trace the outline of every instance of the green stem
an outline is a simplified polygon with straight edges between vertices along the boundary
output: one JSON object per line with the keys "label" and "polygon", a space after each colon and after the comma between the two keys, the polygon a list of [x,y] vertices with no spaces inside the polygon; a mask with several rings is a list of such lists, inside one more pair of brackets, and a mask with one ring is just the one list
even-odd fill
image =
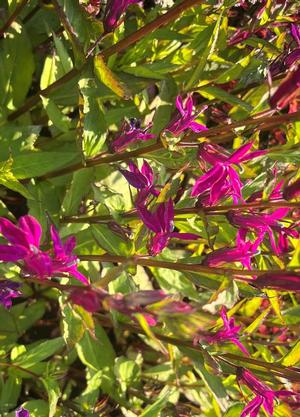
{"label": "green stem", "polygon": [[4,34],[9,28],[16,19],[28,2],[28,0],[22,0],[16,7],[12,14],[11,15],[5,23],[0,29],[0,39]]}
{"label": "green stem", "polygon": [[[187,214],[200,214],[203,212],[207,215],[225,215],[231,210],[249,210],[254,208],[258,209],[279,208],[300,208],[300,202],[291,202],[283,201],[281,202],[265,202],[249,203],[233,205],[223,205],[207,207],[197,208],[197,207],[177,209],[176,208],[174,212],[175,216],[181,216]],[[110,215],[95,215],[93,216],[66,216],[61,219],[61,223],[86,223],[91,224],[112,221],[115,219]],[[137,218],[138,214],[136,209],[126,212],[121,212],[117,214],[122,218],[131,219]]]}
{"label": "green stem", "polygon": [[[103,255],[77,255],[81,261],[92,261],[107,262],[120,263],[131,262],[136,265],[151,267],[170,269],[182,272],[186,271],[193,272],[199,272],[218,275],[230,275],[247,282],[251,282],[251,280],[241,277],[248,277],[262,275],[270,271],[271,270],[241,270],[234,268],[228,268],[212,267],[196,264],[189,264],[178,262],[173,262],[158,260],[148,257],[142,257],[137,255],[128,257],[116,255],[105,254]],[[284,272],[283,270],[278,269],[276,270],[272,270],[273,273]]]}
{"label": "green stem", "polygon": [[[154,31],[160,27],[165,25],[174,20],[184,11],[202,2],[202,0],[184,0],[183,2],[169,10],[168,12],[162,15],[139,30],[125,38],[116,44],[102,51],[103,58],[107,58],[116,53],[119,53]],[[52,92],[56,90],[78,75],[86,67],[87,61],[81,68],[72,70],[43,90],[39,90],[36,94],[28,99],[20,108],[13,112],[8,117],[8,121],[13,121],[28,111],[40,101],[40,96],[47,97]]]}

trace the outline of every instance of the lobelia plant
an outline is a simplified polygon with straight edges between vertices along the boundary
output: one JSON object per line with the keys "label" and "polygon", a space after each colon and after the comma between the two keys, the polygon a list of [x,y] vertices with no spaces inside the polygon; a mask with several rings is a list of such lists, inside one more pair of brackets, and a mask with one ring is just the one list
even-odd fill
{"label": "lobelia plant", "polygon": [[52,0],[51,5],[22,1],[1,3],[0,24],[0,323],[0,415],[9,417],[112,416],[137,417],[225,417],[300,416],[299,371],[299,314],[300,292],[299,233],[300,219],[299,144],[300,140],[299,59],[300,40],[299,14],[294,1],[272,1],[123,0]]}

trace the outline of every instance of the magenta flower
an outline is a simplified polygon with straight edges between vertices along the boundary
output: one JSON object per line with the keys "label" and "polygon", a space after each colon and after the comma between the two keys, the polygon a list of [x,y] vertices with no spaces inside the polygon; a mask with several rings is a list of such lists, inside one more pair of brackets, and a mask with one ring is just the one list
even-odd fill
{"label": "magenta flower", "polygon": [[261,150],[249,152],[254,142],[249,143],[244,145],[230,155],[225,149],[220,146],[206,143],[200,145],[199,150],[200,163],[203,161],[214,166],[203,175],[197,179],[192,189],[191,195],[200,197],[202,204],[207,205],[213,205],[226,196],[231,196],[236,205],[239,201],[244,201],[241,192],[243,185],[236,171],[232,166],[233,165],[239,166],[239,164],[260,156],[265,154],[266,150]]}
{"label": "magenta flower", "polygon": [[230,248],[221,248],[214,251],[208,254],[203,261],[202,264],[212,267],[218,267],[228,263],[240,262],[243,266],[250,270],[251,270],[251,258],[259,253],[258,248],[261,242],[261,238],[256,239],[254,242],[248,241],[245,240],[245,235],[239,233],[237,240],[237,246]]}
{"label": "magenta flower", "polygon": [[272,108],[282,109],[287,106],[294,97],[298,94],[298,90],[300,87],[300,67],[299,67],[288,74],[288,76],[282,81],[277,89],[270,99],[270,104]]}
{"label": "magenta flower", "polygon": [[[287,251],[288,251],[289,242],[288,237],[290,236],[295,238],[299,238],[299,233],[291,227],[284,227],[279,223],[290,210],[289,208],[279,208],[271,214],[260,213],[254,212],[247,215],[243,215],[236,211],[230,211],[227,213],[227,217],[230,223],[235,226],[240,227],[240,232],[247,234],[250,231],[256,233],[260,240],[263,240],[265,233],[269,235],[270,242],[273,250],[276,255],[280,255]],[[278,235],[277,244],[274,236],[275,232]]]}
{"label": "magenta flower", "polygon": [[9,262],[13,262],[22,261],[22,269],[25,274],[36,276],[41,279],[49,278],[57,274],[68,273],[86,284],[88,283],[88,279],[77,270],[77,257],[71,253],[75,246],[75,237],[70,237],[63,245],[57,232],[53,226],[51,226],[51,235],[53,242],[54,252],[54,256],[49,252],[43,252],[40,248],[40,243],[42,232],[41,226],[35,218],[29,215],[20,218],[18,226],[1,216],[0,221],[0,232],[8,241],[9,245],[0,245],[0,261]]}
{"label": "magenta flower", "polygon": [[170,198],[168,202],[160,203],[157,208],[155,212],[150,212],[147,208],[142,205],[137,206],[137,210],[138,214],[145,225],[150,230],[155,233],[150,242],[149,249],[149,253],[152,255],[156,255],[160,253],[167,245],[170,238],[176,238],[189,240],[192,239],[197,239],[200,237],[194,234],[188,233],[183,233],[173,232],[174,226],[174,209],[173,202]]}
{"label": "magenta flower", "polygon": [[15,298],[19,297],[22,295],[19,289],[21,285],[19,283],[8,280],[1,280],[0,283],[0,304],[1,304],[7,309],[9,309],[12,305],[12,299]]}
{"label": "magenta flower", "polygon": [[15,417],[30,417],[30,415],[29,411],[25,409],[22,407],[20,407],[20,408],[16,410]]}
{"label": "magenta flower", "polygon": [[259,276],[254,280],[250,283],[256,287],[261,289],[264,288],[273,288],[278,290],[287,291],[300,292],[300,274],[292,272],[273,272],[271,271],[267,273]]}
{"label": "magenta flower", "polygon": [[164,129],[169,132],[170,132],[175,136],[179,136],[183,132],[188,129],[190,129],[195,132],[200,132],[208,129],[205,126],[195,121],[195,120],[201,112],[194,113],[193,109],[194,107],[193,103],[193,99],[190,94],[184,102],[181,96],[177,96],[176,102],[176,106],[179,112],[170,122],[168,126]]}
{"label": "magenta flower", "polygon": [[141,170],[132,162],[129,163],[129,171],[121,169],[119,170],[129,183],[132,186],[136,188],[140,191],[138,198],[138,204],[142,204],[148,196],[150,194],[157,196],[159,195],[159,191],[155,189],[154,184],[154,176],[153,171],[150,165],[144,160]]}
{"label": "magenta flower", "polygon": [[51,237],[53,242],[54,256],[52,259],[52,274],[59,273],[66,273],[74,277],[83,283],[88,284],[88,281],[86,277],[78,271],[77,266],[78,257],[72,254],[73,250],[76,245],[76,240],[75,236],[69,237],[64,244],[62,242],[57,231],[53,225],[51,225],[50,230]]}
{"label": "magenta flower", "polygon": [[155,138],[155,135],[146,132],[151,128],[150,124],[145,128],[141,128],[140,122],[134,118],[130,120],[130,123],[124,122],[122,128],[122,132],[111,144],[111,148],[113,151],[118,153],[121,152],[127,148],[129,144],[133,143],[140,140],[145,141]]}
{"label": "magenta flower", "polygon": [[106,6],[105,13],[103,21],[103,25],[105,30],[105,32],[110,32],[114,30],[119,24],[119,20],[122,15],[122,13],[123,15],[130,4],[132,4],[140,2],[140,0],[108,0]]}
{"label": "magenta flower", "polygon": [[300,177],[299,179],[290,184],[284,188],[283,193],[283,197],[287,200],[289,200],[300,197]]}
{"label": "magenta flower", "polygon": [[269,416],[273,416],[274,410],[274,400],[277,398],[297,395],[291,391],[283,390],[275,391],[270,388],[259,380],[256,376],[249,371],[243,368],[237,368],[237,376],[238,382],[247,385],[250,389],[256,395],[253,400],[250,401],[243,410],[240,417],[245,417],[249,415],[251,417],[256,417],[258,414],[261,406],[263,406],[266,412]]}
{"label": "magenta flower", "polygon": [[224,342],[229,341],[235,344],[241,351],[247,355],[249,355],[249,353],[239,340],[238,334],[242,326],[235,326],[234,322],[234,318],[228,318],[225,307],[221,307],[221,317],[223,321],[223,329],[218,331],[214,335],[205,337],[206,341],[211,344],[216,343],[220,343]]}

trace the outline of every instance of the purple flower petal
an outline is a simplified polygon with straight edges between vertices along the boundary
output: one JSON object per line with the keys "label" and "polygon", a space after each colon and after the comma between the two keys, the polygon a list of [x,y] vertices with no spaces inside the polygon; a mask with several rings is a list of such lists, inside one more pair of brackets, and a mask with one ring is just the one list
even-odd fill
{"label": "purple flower petal", "polygon": [[15,417],[30,417],[30,415],[29,411],[25,409],[22,407],[20,407],[20,408],[16,410],[16,412]]}
{"label": "purple flower petal", "polygon": [[251,148],[253,146],[253,142],[250,142],[242,146],[234,152],[232,154],[228,159],[228,163],[237,164],[242,160]]}
{"label": "purple flower petal", "polygon": [[61,240],[57,231],[53,224],[50,227],[50,232],[51,238],[53,242],[53,245],[55,257],[59,258],[65,256],[65,252]]}
{"label": "purple flower petal", "polygon": [[0,246],[0,261],[9,262],[16,262],[25,258],[28,252],[23,246],[13,245],[15,246],[1,245]]}
{"label": "purple flower petal", "polygon": [[22,230],[7,219],[2,217],[0,217],[0,232],[10,243],[27,247],[30,245],[30,241],[28,241],[28,235]]}
{"label": "purple flower petal", "polygon": [[176,238],[186,240],[196,240],[200,238],[201,237],[197,235],[192,233],[187,233],[171,232],[169,235],[170,238]]}
{"label": "purple flower petal", "polygon": [[19,222],[19,226],[28,236],[28,237],[30,244],[35,246],[35,248],[39,248],[42,234],[42,228],[40,224],[34,217],[29,215],[25,215],[20,218]]}
{"label": "purple flower petal", "polygon": [[138,206],[137,209],[138,214],[141,219],[146,226],[148,228],[154,232],[159,233],[161,230],[161,226],[159,222],[158,224],[155,215],[153,214],[143,206]]}
{"label": "purple flower petal", "polygon": [[247,404],[243,410],[240,416],[241,417],[245,417],[249,415],[251,416],[249,417],[257,417],[258,413],[263,401],[263,398],[257,396]]}
{"label": "purple flower petal", "polygon": [[196,181],[192,189],[191,196],[196,196],[211,188],[216,181],[222,176],[225,170],[225,167],[224,167],[219,164],[218,164],[206,173],[196,180]]}

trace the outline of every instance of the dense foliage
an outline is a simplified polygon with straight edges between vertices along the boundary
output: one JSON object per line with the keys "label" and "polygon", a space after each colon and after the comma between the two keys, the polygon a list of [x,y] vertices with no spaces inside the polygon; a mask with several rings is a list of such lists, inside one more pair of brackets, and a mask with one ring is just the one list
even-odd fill
{"label": "dense foliage", "polygon": [[300,250],[299,235],[300,191],[300,100],[300,18],[298,1],[166,0],[0,0],[0,271],[0,415],[10,417],[106,416],[111,417],[215,417],[300,416],[300,340]]}

